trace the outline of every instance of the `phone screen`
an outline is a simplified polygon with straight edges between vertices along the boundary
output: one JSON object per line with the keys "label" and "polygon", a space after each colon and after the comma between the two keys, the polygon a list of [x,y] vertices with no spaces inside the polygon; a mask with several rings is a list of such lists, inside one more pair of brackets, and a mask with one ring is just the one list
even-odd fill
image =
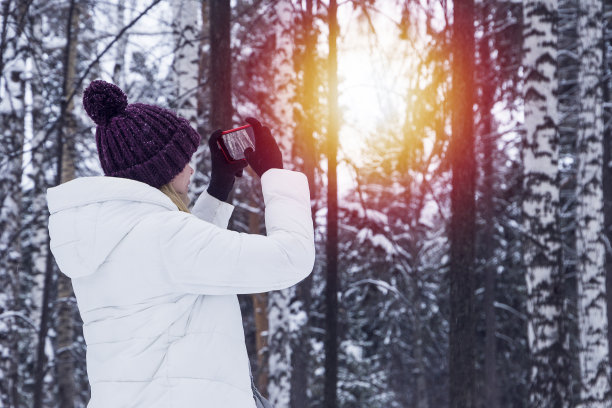
{"label": "phone screen", "polygon": [[253,130],[249,124],[241,127],[229,130],[223,132],[221,138],[223,143],[222,143],[221,147],[225,154],[229,156],[230,159],[235,161],[245,159],[244,151],[248,148],[255,150],[255,142]]}

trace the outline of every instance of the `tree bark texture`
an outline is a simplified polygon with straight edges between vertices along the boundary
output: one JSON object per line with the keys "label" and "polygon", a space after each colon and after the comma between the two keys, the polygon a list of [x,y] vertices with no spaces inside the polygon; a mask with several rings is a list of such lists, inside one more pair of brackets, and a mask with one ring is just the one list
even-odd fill
{"label": "tree bark texture", "polygon": [[291,364],[292,352],[289,341],[291,316],[290,301],[294,288],[289,288],[283,290],[270,292],[268,297],[269,349],[268,359],[269,375],[269,381],[268,388],[270,400],[274,407],[290,407]]}
{"label": "tree bark texture", "polygon": [[258,389],[265,397],[268,386],[268,335],[269,331],[267,305],[268,307],[268,293],[252,294],[253,308],[255,316],[255,333],[257,357],[258,368],[257,372],[253,374]]}
{"label": "tree bark texture", "polygon": [[578,321],[580,337],[579,355],[581,375],[580,407],[609,407],[611,403],[607,327],[607,311],[604,262],[605,252],[603,237],[603,187],[602,182],[603,160],[603,127],[601,78],[603,78],[602,59],[603,9],[601,0],[580,0],[578,17],[580,106],[578,136],[577,209],[576,241],[578,284]]}
{"label": "tree bark texture", "polygon": [[327,263],[326,286],[326,295],[325,339],[324,343],[325,353],[324,407],[333,408],[337,407],[338,347],[338,313],[338,218],[337,187],[337,156],[339,119],[338,104],[337,51],[338,24],[337,19],[337,0],[330,0],[328,8],[329,44],[328,69],[328,91],[329,119],[327,140],[328,181],[327,202],[328,200],[327,222],[326,259]]}
{"label": "tree bark texture", "polygon": [[525,117],[525,138],[523,148],[524,176],[523,184],[524,200],[522,205],[524,234],[523,247],[523,258],[526,270],[528,326],[528,339],[531,360],[529,398],[530,405],[534,407],[569,407],[570,396],[568,379],[570,371],[568,355],[568,340],[561,328],[563,293],[560,265],[559,197],[559,175],[558,168],[559,146],[557,96],[558,88],[557,73],[557,0],[527,1],[524,6],[524,47],[523,63],[525,70],[524,103]]}
{"label": "tree bark texture", "polygon": [[[606,238],[608,243],[612,243],[612,165],[611,167],[612,154],[611,150],[612,146],[611,140],[612,122],[611,88],[612,68],[612,17],[612,0],[604,0],[603,8],[604,10],[604,28],[603,26],[604,39],[602,43],[603,73],[608,79],[602,83],[603,102],[604,106],[603,113],[604,130],[603,139],[603,162],[604,164],[602,177],[604,200],[604,229]],[[612,247],[608,246],[606,252],[605,266],[606,272],[606,286],[607,312],[608,320],[612,313]],[[608,324],[608,349],[609,361],[612,354],[612,325]]]}
{"label": "tree bark texture", "polygon": [[208,63],[209,55],[204,52],[205,47],[209,44],[210,27],[209,14],[210,8],[206,1],[203,1],[201,5],[200,11],[202,22],[199,46],[199,57],[198,76],[197,80],[198,84],[197,97],[197,116],[200,120],[198,130],[200,133],[205,129],[202,125],[201,120],[204,116],[207,108],[205,87],[203,86],[207,79],[210,68],[210,64]]}
{"label": "tree bark texture", "polygon": [[[274,36],[274,44],[273,73],[274,94],[273,115],[277,122],[281,124],[281,128],[276,130],[277,139],[281,148],[286,152],[294,150],[290,147],[295,141],[295,134],[291,131],[294,120],[292,102],[295,98],[295,87],[293,79],[293,36],[294,10],[290,0],[281,0],[274,4],[274,32],[269,34]],[[270,292],[268,298],[268,309],[269,331],[268,339],[269,349],[269,381],[268,388],[270,401],[276,408],[290,407],[293,350],[291,346],[292,324],[295,320],[291,314],[300,313],[291,309],[291,302],[295,296],[296,286]]]}
{"label": "tree bark texture", "polygon": [[479,108],[481,114],[480,139],[482,151],[482,220],[483,226],[481,244],[484,280],[484,292],[483,307],[485,315],[484,381],[484,405],[488,408],[499,408],[499,398],[496,366],[497,354],[495,299],[497,268],[495,260],[496,239],[495,222],[495,175],[494,161],[497,139],[493,133],[494,118],[492,112],[495,101],[496,79],[491,58],[491,51],[489,43],[495,26],[488,21],[491,10],[491,6],[483,6],[481,16],[485,34],[481,41],[480,56],[481,94]]}
{"label": "tree bark texture", "polygon": [[452,173],[450,236],[450,314],[449,345],[450,403],[453,408],[470,408],[475,406],[475,318],[474,301],[475,281],[474,277],[475,235],[475,183],[476,171],[475,167],[473,110],[474,98],[474,81],[473,77],[475,52],[474,37],[474,1],[470,0],[454,3],[454,22],[452,38],[452,132],[450,149]]}
{"label": "tree bark texture", "polygon": [[[314,132],[316,97],[316,58],[315,49],[317,38],[313,23],[313,0],[306,0],[305,9],[301,11],[303,15],[303,22],[302,31],[304,38],[304,50],[301,58],[296,64],[296,72],[303,71],[303,81],[298,92],[298,99],[301,109],[301,114],[296,119],[296,135],[299,154],[303,162],[303,171],[307,178],[309,183],[313,220],[315,219],[316,207],[316,199],[315,168],[317,159],[315,149]],[[308,331],[310,326],[309,317],[311,303],[312,274],[296,287],[295,296],[292,302],[292,309],[303,311],[304,320],[299,319],[301,326],[295,330],[301,332],[296,336],[292,336],[292,368],[290,406],[294,408],[309,408],[308,393],[308,379],[310,371],[310,338]]]}
{"label": "tree bark texture", "polygon": [[173,30],[175,45],[175,53],[172,67],[175,81],[176,92],[175,99],[177,113],[191,122],[192,126],[197,126],[197,93],[198,89],[199,61],[198,52],[200,31],[198,21],[199,7],[199,3],[193,0],[181,0],[174,5],[173,10]]}
{"label": "tree bark texture", "polygon": [[303,12],[303,26],[302,30],[305,42],[303,58],[297,69],[303,69],[303,80],[300,101],[302,112],[300,123],[296,132],[300,137],[299,141],[301,154],[304,165],[304,170],[309,182],[311,200],[315,200],[317,196],[315,178],[315,170],[317,161],[317,157],[315,149],[314,128],[317,119],[315,112],[317,104],[317,79],[316,50],[317,36],[314,24],[314,19],[313,0],[306,0],[306,8]]}
{"label": "tree bark texture", "polygon": [[[268,293],[258,293],[252,295],[253,307],[255,326],[255,342],[257,357],[257,368],[256,372],[252,373],[258,389],[265,397],[268,386],[268,335],[269,331],[268,316]],[[249,233],[254,234],[260,234],[260,230],[261,214],[252,210],[249,214]],[[251,195],[250,204],[253,209],[259,206]],[[250,167],[248,170],[252,176],[256,176]]]}
{"label": "tree bark texture", "polygon": [[[112,80],[114,84],[118,85],[121,89],[125,89],[126,85],[126,75],[128,71],[128,67],[126,67],[126,56],[129,34],[125,33],[117,43],[115,54],[115,64],[113,70],[113,75]],[[126,2],[121,1],[117,3],[115,10],[115,29],[118,31],[125,27],[126,21]],[[133,4],[128,5],[133,7]]]}
{"label": "tree bark texture", "polygon": [[[64,408],[73,408],[76,391],[74,373],[75,364],[73,351],[74,337],[75,299],[70,279],[60,272],[57,278],[57,298],[58,310],[56,355],[57,360],[56,367],[59,403]],[[79,4],[73,0],[70,5],[70,10],[68,16],[68,36],[64,69],[63,102],[63,119],[59,128],[62,138],[60,145],[62,150],[61,169],[61,184],[75,178],[75,154],[74,137],[63,138],[67,135],[73,136],[76,129],[73,113],[74,107],[74,99],[67,102],[68,97],[73,93],[76,70],[77,44],[79,19]]]}
{"label": "tree bark texture", "polygon": [[232,125],[232,118],[233,114],[231,86],[231,57],[230,34],[230,19],[231,15],[230,0],[215,0],[209,2],[210,48],[210,70],[211,110],[210,124],[212,129],[229,129]]}

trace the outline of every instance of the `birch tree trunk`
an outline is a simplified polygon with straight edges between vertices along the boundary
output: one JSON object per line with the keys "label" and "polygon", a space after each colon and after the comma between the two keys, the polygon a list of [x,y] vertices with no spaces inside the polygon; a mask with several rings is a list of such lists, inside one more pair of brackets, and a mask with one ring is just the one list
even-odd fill
{"label": "birch tree trunk", "polygon": [[474,145],[474,117],[473,112],[474,96],[474,60],[475,56],[474,33],[474,0],[468,0],[454,3],[452,39],[452,117],[451,121],[452,131],[450,150],[452,177],[450,234],[450,268],[449,273],[450,295],[449,351],[450,399],[450,406],[454,408],[471,408],[475,406],[475,321],[474,301],[475,281],[474,277],[475,239],[475,181],[476,175]]}
{"label": "birch tree trunk", "polygon": [[198,21],[198,15],[200,12],[200,3],[194,0],[182,0],[173,6],[173,31],[175,46],[174,62],[172,67],[176,91],[176,107],[178,114],[186,118],[191,122],[192,126],[197,126],[197,98],[199,66],[199,60],[198,51],[200,31]]}
{"label": "birch tree trunk", "polygon": [[[126,75],[128,71],[128,67],[126,67],[126,56],[129,33],[125,32],[117,43],[115,51],[115,63],[113,71],[112,81],[122,89],[126,89]],[[114,20],[116,33],[118,32],[126,26],[126,3],[131,8],[134,6],[131,0],[129,1],[119,1],[114,8]]]}
{"label": "birch tree trunk", "polygon": [[[32,152],[31,161],[32,174],[29,175],[33,183],[32,194],[36,195],[32,200],[32,219],[28,222],[36,230],[33,234],[30,244],[32,248],[31,256],[33,268],[30,272],[35,282],[31,297],[35,309],[32,318],[34,325],[38,328],[36,352],[32,353],[36,361],[34,368],[33,379],[34,384],[33,407],[38,408],[42,406],[45,366],[45,344],[47,340],[47,332],[50,314],[50,290],[53,273],[53,256],[49,249],[50,241],[48,230],[48,222],[49,214],[46,196],[46,190],[50,187],[46,176],[50,171],[49,152],[44,149],[38,149]],[[44,143],[46,118],[44,113],[46,101],[39,87],[39,81],[33,80],[30,82],[32,98],[32,136],[30,146],[39,146]],[[40,23],[36,22],[33,32],[40,39]]]}
{"label": "birch tree trunk", "polygon": [[269,332],[268,336],[269,350],[268,364],[269,374],[268,392],[270,401],[274,407],[283,408],[290,408],[290,403],[291,367],[290,328],[291,317],[290,304],[292,289],[288,288],[280,291],[273,291],[269,293],[268,300],[268,318]]}
{"label": "birch tree trunk", "polygon": [[559,154],[558,115],[556,94],[558,90],[556,66],[557,60],[557,0],[533,0],[524,4],[523,63],[525,70],[524,102],[525,118],[525,136],[523,152],[524,178],[523,226],[525,235],[524,242],[524,261],[526,270],[528,325],[528,338],[531,360],[529,399],[531,407],[568,407],[570,400],[567,378],[571,370],[567,353],[568,341],[560,325],[563,301],[560,297],[562,282],[560,273],[559,190],[558,158]]}
{"label": "birch tree trunk", "polygon": [[[268,335],[269,355],[268,359],[269,377],[268,390],[271,404],[279,408],[290,408],[292,367],[291,332],[292,312],[290,307],[296,288],[292,287],[286,289],[270,292],[268,298],[268,322],[269,330]],[[276,55],[274,61],[274,116],[281,125],[277,132],[279,143],[285,147],[284,152],[291,151],[289,147],[295,139],[291,131],[293,121],[293,107],[292,103],[294,96],[292,61],[293,53],[292,28],[293,15],[291,1],[281,0],[274,5],[274,14],[276,19],[275,28]]]}
{"label": "birch tree trunk", "polygon": [[193,195],[191,202],[195,202],[197,195],[201,193],[208,185],[211,168],[210,153],[207,142],[211,131],[210,114],[211,105],[210,100],[210,94],[211,90],[207,83],[209,81],[210,65],[210,25],[209,14],[210,8],[207,1],[202,1],[200,5],[199,10],[201,24],[198,36],[198,48],[197,87],[195,91],[196,112],[197,124],[195,128],[202,137],[200,145],[194,154],[195,160],[195,172],[192,178],[192,187],[191,192]]}
{"label": "birch tree trunk", "polygon": [[[612,243],[612,168],[611,164],[612,156],[612,142],[611,138],[612,126],[612,101],[611,97],[612,77],[612,0],[604,0],[604,20],[605,24],[603,29],[604,35],[603,47],[604,69],[603,76],[608,79],[603,81],[603,116],[604,128],[603,161],[604,165],[602,178],[603,182],[604,206],[604,225],[605,235],[608,243]],[[606,252],[605,266],[606,270],[606,285],[607,315],[612,317],[612,246],[608,246]],[[609,360],[612,353],[612,325],[608,324],[608,338]]]}
{"label": "birch tree trunk", "polygon": [[607,311],[604,262],[605,252],[603,237],[603,188],[602,184],[603,152],[602,91],[602,41],[603,27],[602,4],[601,0],[581,0],[579,4],[578,32],[580,71],[579,69],[580,104],[578,144],[577,203],[576,213],[577,219],[576,238],[578,285],[578,319],[580,338],[579,356],[581,373],[580,380],[580,407],[609,407],[611,403],[607,329]]}

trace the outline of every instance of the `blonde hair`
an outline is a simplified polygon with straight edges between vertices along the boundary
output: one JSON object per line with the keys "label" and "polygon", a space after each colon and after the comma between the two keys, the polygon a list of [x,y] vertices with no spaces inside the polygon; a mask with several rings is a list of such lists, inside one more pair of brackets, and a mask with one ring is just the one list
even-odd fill
{"label": "blonde hair", "polygon": [[169,182],[158,189],[167,195],[178,208],[181,211],[185,212],[190,213],[190,211],[187,206],[187,205]]}

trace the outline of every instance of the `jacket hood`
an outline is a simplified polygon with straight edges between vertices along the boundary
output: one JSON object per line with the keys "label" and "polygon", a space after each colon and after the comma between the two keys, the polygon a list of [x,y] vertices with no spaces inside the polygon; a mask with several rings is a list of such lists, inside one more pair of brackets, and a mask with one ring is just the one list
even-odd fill
{"label": "jacket hood", "polygon": [[78,178],[54,187],[47,189],[47,203],[50,214],[49,221],[49,231],[51,242],[51,250],[61,271],[72,279],[94,273],[106,260],[117,245],[146,214],[155,212],[178,209],[171,199],[159,190],[143,182],[125,178],[102,176]]}

